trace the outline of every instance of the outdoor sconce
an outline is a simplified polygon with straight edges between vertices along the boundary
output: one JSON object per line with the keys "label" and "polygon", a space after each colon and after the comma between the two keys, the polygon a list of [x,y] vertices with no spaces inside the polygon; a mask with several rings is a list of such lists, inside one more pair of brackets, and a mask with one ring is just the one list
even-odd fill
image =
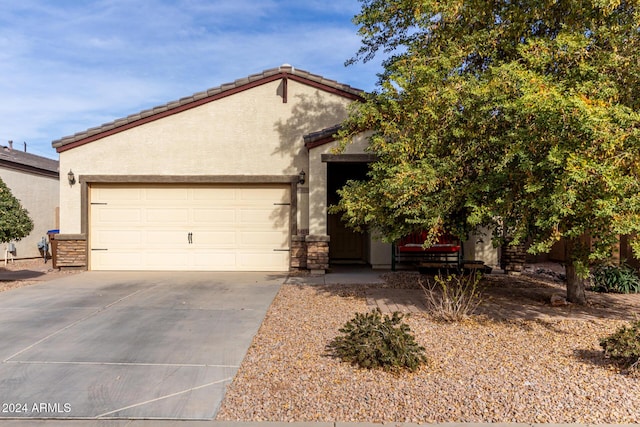
{"label": "outdoor sconce", "polygon": [[69,185],[74,185],[76,181],[75,180],[75,176],[71,169],[67,174]]}
{"label": "outdoor sconce", "polygon": [[298,184],[302,185],[306,182],[305,180],[306,174],[303,169],[299,172],[298,179]]}

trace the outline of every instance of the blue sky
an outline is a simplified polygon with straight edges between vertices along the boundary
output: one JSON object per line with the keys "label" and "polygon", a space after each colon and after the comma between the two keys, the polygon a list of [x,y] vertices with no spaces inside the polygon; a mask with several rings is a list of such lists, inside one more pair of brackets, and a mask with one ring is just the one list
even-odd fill
{"label": "blue sky", "polygon": [[344,62],[355,54],[360,46],[357,28],[351,21],[361,8],[358,0],[15,0],[0,0],[0,145],[7,145],[8,140],[14,140],[14,148],[22,149],[24,141],[30,153],[57,159],[57,153],[50,147],[53,140],[256,73],[288,63],[298,68],[369,91],[375,89],[376,75],[380,70],[380,60],[345,67]]}

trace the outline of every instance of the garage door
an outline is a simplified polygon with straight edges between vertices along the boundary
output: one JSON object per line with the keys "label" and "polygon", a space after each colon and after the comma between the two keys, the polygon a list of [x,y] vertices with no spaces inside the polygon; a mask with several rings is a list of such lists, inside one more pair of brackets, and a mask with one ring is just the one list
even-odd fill
{"label": "garage door", "polygon": [[169,185],[145,186],[94,185],[90,186],[89,240],[91,270],[129,270],[286,271],[289,267],[289,239],[290,187],[264,186],[173,186]]}

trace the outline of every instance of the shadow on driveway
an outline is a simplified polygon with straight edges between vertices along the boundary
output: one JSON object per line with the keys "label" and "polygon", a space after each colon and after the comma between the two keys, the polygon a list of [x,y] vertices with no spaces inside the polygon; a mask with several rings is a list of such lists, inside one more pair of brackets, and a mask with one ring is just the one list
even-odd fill
{"label": "shadow on driveway", "polygon": [[185,420],[210,420],[214,418],[224,395],[226,385],[231,382],[272,301],[286,276],[261,273],[172,273],[86,272],[0,293],[0,393],[7,408],[0,408],[0,418],[180,419]]}

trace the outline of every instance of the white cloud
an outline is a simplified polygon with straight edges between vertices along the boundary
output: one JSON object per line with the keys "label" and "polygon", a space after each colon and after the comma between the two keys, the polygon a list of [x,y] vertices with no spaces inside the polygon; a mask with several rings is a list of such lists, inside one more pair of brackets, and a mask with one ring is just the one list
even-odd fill
{"label": "white cloud", "polygon": [[367,90],[372,89],[378,67],[374,64],[360,64],[347,68],[342,64],[357,52],[360,42],[350,18],[360,9],[358,0],[327,1],[323,0],[183,0],[95,0],[91,1],[59,0],[53,2],[45,0],[0,0],[0,119],[0,145],[10,139],[29,142],[30,152],[56,157],[51,141],[121,117],[286,63]]}

